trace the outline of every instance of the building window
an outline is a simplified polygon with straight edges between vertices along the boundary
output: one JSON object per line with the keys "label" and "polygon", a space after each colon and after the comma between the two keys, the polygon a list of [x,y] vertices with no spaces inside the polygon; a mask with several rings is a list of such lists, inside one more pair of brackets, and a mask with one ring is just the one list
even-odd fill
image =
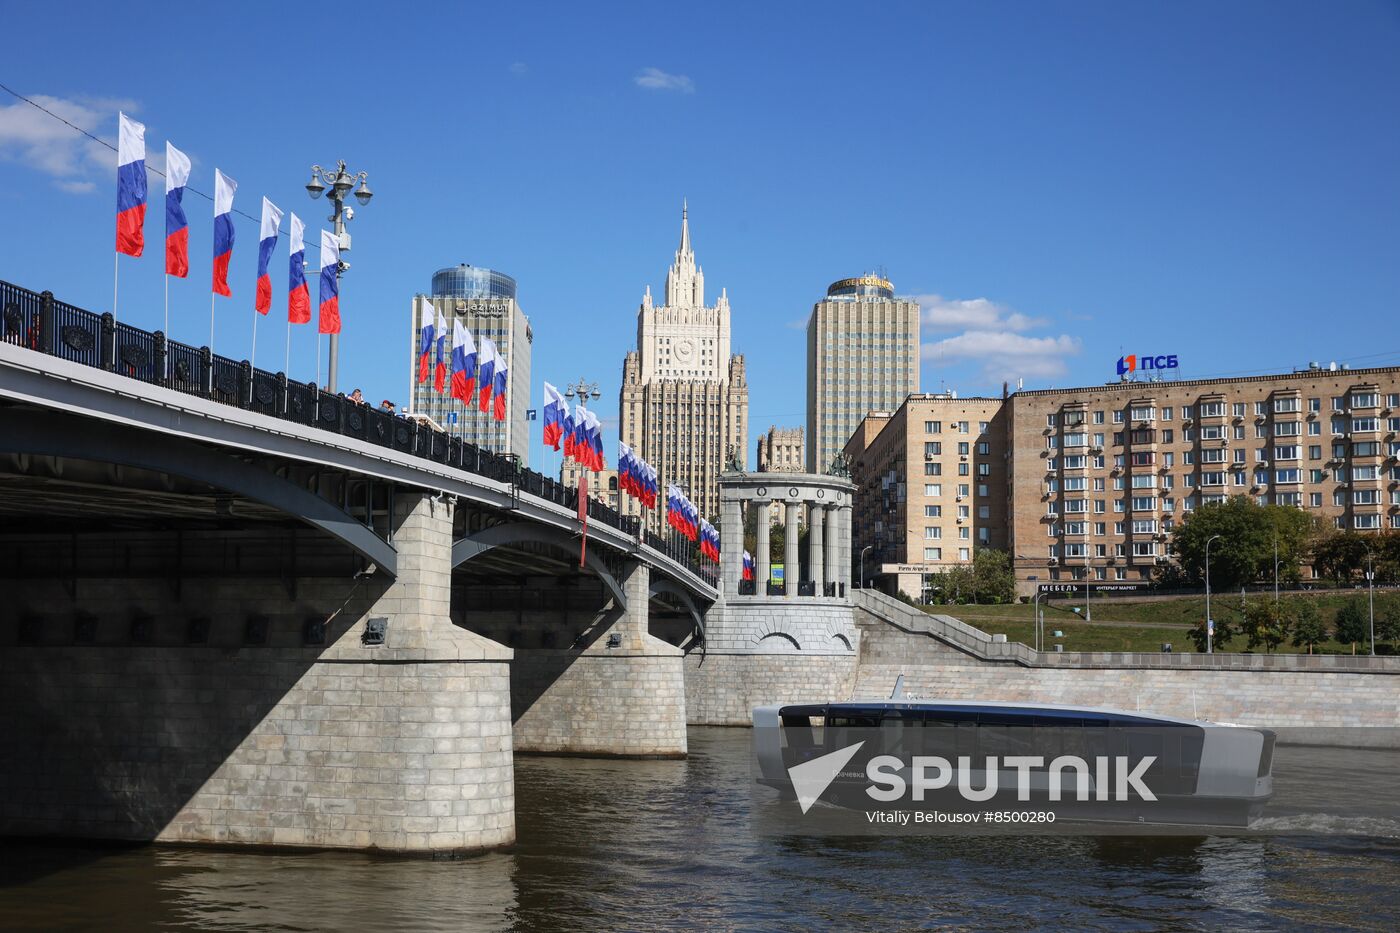
{"label": "building window", "polygon": [[1372,417],[1358,417],[1352,419],[1352,430],[1355,432],[1375,432],[1379,430],[1379,419]]}
{"label": "building window", "polygon": [[941,505],[931,504],[926,504],[924,507],[924,515],[928,518],[938,518],[942,517],[942,509]]}
{"label": "building window", "polygon": [[937,434],[941,433],[941,421],[925,421],[924,425],[925,433],[928,434]]}
{"label": "building window", "polygon": [[1378,394],[1374,392],[1354,392],[1351,397],[1351,406],[1353,409],[1358,408],[1373,408],[1378,407]]}
{"label": "building window", "polygon": [[1225,412],[1225,402],[1210,402],[1199,404],[1199,410],[1201,418],[1223,416]]}
{"label": "building window", "polygon": [[924,530],[924,536],[925,540],[936,540],[941,539],[942,535],[940,526],[926,526]]}
{"label": "building window", "polygon": [[1282,397],[1274,399],[1273,409],[1276,414],[1281,413],[1291,413],[1300,411],[1300,399],[1296,397]]}
{"label": "building window", "polygon": [[924,495],[927,497],[937,497],[941,496],[941,484],[925,484],[924,489]]}
{"label": "building window", "polygon": [[925,561],[937,561],[941,560],[941,548],[937,547],[926,547],[923,552]]}

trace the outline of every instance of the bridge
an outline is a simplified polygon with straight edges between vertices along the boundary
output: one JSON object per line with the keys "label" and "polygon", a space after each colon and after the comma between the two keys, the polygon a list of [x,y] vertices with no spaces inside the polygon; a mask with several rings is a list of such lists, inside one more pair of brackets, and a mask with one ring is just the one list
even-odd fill
{"label": "bridge", "polygon": [[0,283],[0,566],[6,594],[0,613],[0,668],[18,703],[17,727],[0,743],[0,833],[443,851],[508,843],[513,837],[513,752],[666,756],[685,755],[683,653],[703,644],[705,612],[720,597],[716,569],[701,563],[687,540],[656,535],[596,500],[579,505],[577,491],[410,418],[394,417],[306,385],[6,283]]}

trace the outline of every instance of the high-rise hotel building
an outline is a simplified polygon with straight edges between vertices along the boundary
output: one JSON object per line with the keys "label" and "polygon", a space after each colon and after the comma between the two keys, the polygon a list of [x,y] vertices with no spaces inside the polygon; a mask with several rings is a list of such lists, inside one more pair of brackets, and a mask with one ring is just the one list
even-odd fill
{"label": "high-rise hotel building", "polygon": [[[1312,365],[1292,373],[1215,380],[1123,381],[1096,386],[1015,392],[1003,401],[914,396],[904,404],[902,417],[873,413],[847,447],[857,488],[853,520],[854,553],[871,544],[870,562],[912,596],[920,593],[916,580],[948,562],[949,509],[970,522],[973,530],[954,539],[1009,550],[1022,594],[1041,583],[1083,580],[1125,584],[1149,580],[1168,558],[1170,534],[1193,509],[1243,494],[1259,503],[1299,507],[1320,516],[1331,527],[1365,532],[1400,528],[1400,367],[1351,369]],[[954,486],[948,482],[950,440],[958,443]],[[962,443],[968,443],[969,468],[964,479]],[[975,403],[983,414],[961,411]],[[983,538],[978,521],[990,522]]]}
{"label": "high-rise hotel building", "polygon": [[868,275],[836,281],[828,288],[826,298],[815,304],[807,325],[807,471],[825,474],[864,416],[872,410],[895,411],[907,396],[919,391],[919,305],[912,300],[896,298],[892,283],[878,276]]}
{"label": "high-rise hotel building", "polygon": [[[529,428],[527,412],[530,406],[532,329],[518,302],[516,280],[501,272],[464,265],[439,270],[432,276],[432,290],[429,296],[416,296],[412,302],[410,350],[411,412],[426,414],[451,434],[496,453],[517,454],[522,465],[529,465]],[[448,335],[445,353],[449,370],[454,319],[460,319],[480,352],[482,336],[489,337],[508,365],[507,420],[500,422],[474,404],[469,407],[445,393],[436,393],[431,374],[428,383],[418,383],[419,362],[420,302],[426,297],[446,322]]]}
{"label": "high-rise hotel building", "polygon": [[[625,357],[619,400],[619,437],[657,470],[663,486],[672,483],[682,486],[703,517],[718,518],[718,476],[731,457],[743,465],[747,444],[748,393],[743,356],[730,355],[730,306],[725,290],[711,307],[705,304],[704,277],[691,246],[687,207],[683,207],[680,243],[666,278],[665,304],[657,307],[647,286],[637,316],[637,348]],[[630,514],[637,514],[636,501],[624,496]],[[658,513],[652,512],[653,527],[659,527]]]}

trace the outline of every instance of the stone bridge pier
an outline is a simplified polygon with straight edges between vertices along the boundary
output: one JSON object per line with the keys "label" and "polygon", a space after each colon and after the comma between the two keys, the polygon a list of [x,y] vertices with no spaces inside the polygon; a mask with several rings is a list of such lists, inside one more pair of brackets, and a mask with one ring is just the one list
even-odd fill
{"label": "stone bridge pier", "polygon": [[680,758],[687,752],[683,650],[649,633],[650,567],[640,561],[624,559],[618,574],[603,588],[604,603],[581,621],[582,627],[569,646],[516,648],[512,674],[512,700],[515,716],[514,741],[517,752],[611,757]]}
{"label": "stone bridge pier", "polygon": [[[452,501],[401,489],[390,508],[398,577],[372,573],[328,539],[275,527],[229,567],[230,534],[152,531],[133,537],[111,530],[56,535],[0,533],[0,556],[36,571],[8,581],[0,613],[0,673],[10,698],[10,715],[0,737],[0,835],[63,836],[198,843],[361,848],[420,854],[454,853],[508,845],[515,835],[508,648],[451,624]],[[181,549],[182,570],[132,571],[174,543]],[[48,548],[74,552],[72,573],[42,574]],[[125,553],[124,559],[102,564],[107,552]],[[308,557],[319,543],[326,559]],[[298,576],[286,577],[288,554]]]}

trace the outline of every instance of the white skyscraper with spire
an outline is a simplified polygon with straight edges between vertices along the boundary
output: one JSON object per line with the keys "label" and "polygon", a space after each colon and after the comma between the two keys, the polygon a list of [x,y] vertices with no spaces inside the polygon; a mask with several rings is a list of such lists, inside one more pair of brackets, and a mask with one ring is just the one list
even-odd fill
{"label": "white skyscraper with spire", "polygon": [[705,305],[704,275],[692,249],[687,205],[683,205],[680,242],[666,276],[665,304],[656,306],[648,285],[638,311],[637,349],[626,356],[620,398],[620,437],[658,470],[662,482],[683,485],[703,516],[718,517],[718,476],[730,455],[743,464],[747,445],[747,388],[743,356],[731,356],[730,311],[727,293],[723,290],[713,306]]}

